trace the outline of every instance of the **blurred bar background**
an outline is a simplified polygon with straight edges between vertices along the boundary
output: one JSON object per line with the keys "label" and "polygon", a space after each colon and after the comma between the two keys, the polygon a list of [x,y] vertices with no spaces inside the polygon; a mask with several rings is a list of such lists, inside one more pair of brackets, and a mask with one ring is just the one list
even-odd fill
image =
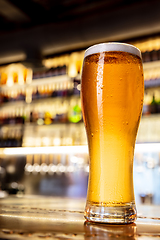
{"label": "blurred bar background", "polygon": [[149,1],[145,0],[130,1],[120,0],[62,0],[58,1],[46,0],[30,0],[26,1],[12,0],[0,0],[0,198],[10,194],[25,195],[65,196],[79,198],[86,198],[88,176],[89,170],[87,140],[82,117],[80,96],[81,84],[81,69],[85,49],[91,45],[103,42],[115,41],[133,44],[141,50],[143,59],[145,90],[143,112],[136,142],[134,165],[134,178],[136,203],[160,205],[160,16],[159,12],[160,6],[160,1],[156,0]]}

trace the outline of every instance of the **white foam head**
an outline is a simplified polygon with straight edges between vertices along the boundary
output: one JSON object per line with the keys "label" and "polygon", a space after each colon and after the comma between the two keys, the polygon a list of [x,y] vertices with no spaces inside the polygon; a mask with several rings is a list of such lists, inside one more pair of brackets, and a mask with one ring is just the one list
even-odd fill
{"label": "white foam head", "polygon": [[94,45],[88,48],[85,52],[84,58],[85,57],[86,57],[90,55],[102,52],[115,51],[119,51],[126,52],[139,56],[141,58],[142,58],[140,50],[134,46],[129,44],[115,42],[112,42],[108,43],[103,43]]}

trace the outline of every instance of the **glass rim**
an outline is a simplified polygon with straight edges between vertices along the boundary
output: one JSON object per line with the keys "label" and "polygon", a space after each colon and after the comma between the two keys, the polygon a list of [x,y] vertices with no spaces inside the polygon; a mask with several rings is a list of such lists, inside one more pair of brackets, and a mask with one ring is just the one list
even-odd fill
{"label": "glass rim", "polygon": [[86,49],[84,56],[84,58],[90,55],[102,52],[109,52],[118,51],[130,53],[134,55],[136,55],[140,57],[142,59],[141,51],[136,47],[133,45],[125,43],[115,42],[109,42],[105,43],[102,43],[93,45]]}

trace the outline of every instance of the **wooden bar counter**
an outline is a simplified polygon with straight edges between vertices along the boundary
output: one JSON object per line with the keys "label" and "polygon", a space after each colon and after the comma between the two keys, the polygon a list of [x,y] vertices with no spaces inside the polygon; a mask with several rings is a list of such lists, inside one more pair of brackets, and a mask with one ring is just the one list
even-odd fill
{"label": "wooden bar counter", "polygon": [[0,199],[0,239],[36,239],[54,239],[58,240],[76,239],[95,240],[99,239],[101,240],[105,239],[109,240],[118,239],[147,240],[160,238],[160,206],[149,206],[143,205],[137,206],[138,212],[138,219],[134,224],[124,225],[96,224],[84,222],[83,212],[85,204],[85,199],[75,199],[46,197],[24,196],[22,197],[9,197]]}

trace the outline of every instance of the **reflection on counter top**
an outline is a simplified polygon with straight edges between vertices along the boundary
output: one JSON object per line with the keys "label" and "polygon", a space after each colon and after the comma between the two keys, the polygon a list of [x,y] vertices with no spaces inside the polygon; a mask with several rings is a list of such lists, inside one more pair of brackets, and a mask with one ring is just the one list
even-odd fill
{"label": "reflection on counter top", "polygon": [[35,239],[35,240],[44,238],[51,239],[83,239],[87,240],[92,239],[129,239],[135,240],[140,239],[152,239],[160,237],[160,206],[137,206],[138,212],[138,219],[134,224],[122,225],[96,224],[85,222],[83,214],[85,203],[85,199],[56,198],[50,197],[45,197],[28,196],[24,197],[6,198],[0,200],[0,239]]}

